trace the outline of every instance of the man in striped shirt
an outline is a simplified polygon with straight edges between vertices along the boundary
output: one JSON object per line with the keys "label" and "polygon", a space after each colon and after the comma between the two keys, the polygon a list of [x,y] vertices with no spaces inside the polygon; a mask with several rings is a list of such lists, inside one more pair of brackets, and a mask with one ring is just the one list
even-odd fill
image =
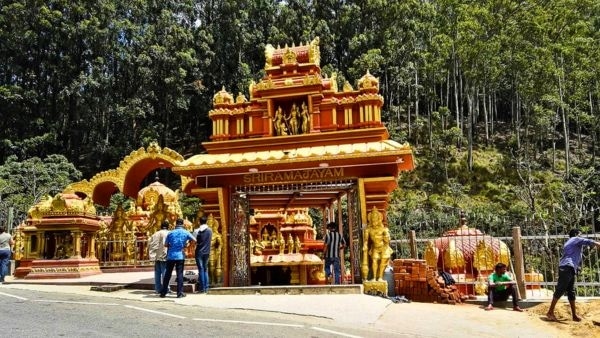
{"label": "man in striped shirt", "polygon": [[341,284],[341,274],[340,251],[343,251],[346,244],[344,238],[338,231],[338,225],[334,222],[330,222],[327,226],[328,233],[326,234],[324,243],[325,245],[324,249],[325,263],[325,273],[328,281],[331,281],[331,265],[333,265],[333,272],[335,284]]}

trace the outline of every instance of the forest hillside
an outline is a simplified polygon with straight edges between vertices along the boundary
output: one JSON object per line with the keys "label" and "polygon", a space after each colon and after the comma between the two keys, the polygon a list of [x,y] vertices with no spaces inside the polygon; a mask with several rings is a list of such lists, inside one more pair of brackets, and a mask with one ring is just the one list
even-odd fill
{"label": "forest hillside", "polygon": [[284,46],[319,39],[323,74],[337,73],[340,87],[346,80],[353,84],[367,71],[379,78],[384,104],[382,117],[393,139],[413,145],[418,169],[401,176],[388,213],[388,224],[397,233],[432,220],[456,221],[457,209],[466,210],[471,224],[546,226],[550,224],[598,228],[600,177],[597,157],[600,129],[600,2],[592,0],[519,1],[513,0],[460,1],[456,0],[405,1],[383,0],[259,0],[68,1],[56,0],[40,2],[2,1],[0,14],[0,221],[23,219],[27,208],[46,194],[59,192],[68,182],[88,178],[98,172],[117,167],[120,160],[130,152],[153,141],[187,156],[201,152],[201,144],[211,133],[208,115],[214,94],[224,86],[230,92],[246,93],[249,83],[264,76],[264,45]]}

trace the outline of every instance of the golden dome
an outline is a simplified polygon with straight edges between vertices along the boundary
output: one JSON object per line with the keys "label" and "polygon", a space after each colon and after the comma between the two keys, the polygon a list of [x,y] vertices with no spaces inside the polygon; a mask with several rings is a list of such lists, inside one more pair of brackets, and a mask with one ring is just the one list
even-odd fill
{"label": "golden dome", "polygon": [[42,198],[42,200],[28,210],[28,217],[34,219],[40,219],[49,216],[58,216],[74,214],[95,214],[96,210],[94,205],[89,198],[83,199],[78,196],[78,195],[70,193],[59,193],[53,197],[49,196]]}
{"label": "golden dome", "polygon": [[379,82],[379,80],[372,75],[371,75],[368,70],[367,72],[364,76],[360,78],[358,82],[358,86],[359,90],[370,89],[378,90]]}
{"label": "golden dome", "polygon": [[213,104],[217,105],[222,104],[232,104],[234,101],[232,94],[226,91],[224,87],[223,86],[222,90],[216,93],[213,98]]}
{"label": "golden dome", "polygon": [[178,202],[178,194],[174,191],[163,184],[157,181],[143,188],[139,191],[136,204],[142,208],[147,211],[151,210],[153,206],[157,203],[159,196],[162,195],[164,200],[164,203],[168,205]]}

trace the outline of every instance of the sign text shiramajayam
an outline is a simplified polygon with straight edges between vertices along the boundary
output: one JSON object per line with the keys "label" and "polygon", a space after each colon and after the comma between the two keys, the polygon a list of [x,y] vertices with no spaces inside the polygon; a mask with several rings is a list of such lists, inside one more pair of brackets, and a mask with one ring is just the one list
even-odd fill
{"label": "sign text shiramajayam", "polygon": [[269,183],[299,181],[304,181],[323,180],[343,178],[344,176],[344,172],[343,168],[325,168],[321,169],[315,169],[295,170],[279,172],[270,172],[245,174],[243,177],[244,184]]}

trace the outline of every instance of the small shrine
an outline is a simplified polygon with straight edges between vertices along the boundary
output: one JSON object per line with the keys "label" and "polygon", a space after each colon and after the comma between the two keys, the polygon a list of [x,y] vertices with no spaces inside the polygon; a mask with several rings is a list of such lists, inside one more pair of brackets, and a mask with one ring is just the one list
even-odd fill
{"label": "small shrine", "polygon": [[74,194],[60,193],[53,197],[47,196],[38,203],[30,208],[25,223],[18,227],[15,236],[15,259],[19,262],[15,272],[15,277],[30,279],[67,278],[77,278],[101,273],[95,250],[95,235],[101,226],[102,220],[96,214],[96,210],[90,198],[83,199]]}
{"label": "small shrine", "polygon": [[284,211],[255,210],[254,214],[250,216],[249,226],[250,234],[249,243],[251,255],[250,261],[254,283],[268,285],[291,285],[324,284],[323,263],[322,259],[314,253],[323,251],[323,240],[316,240],[316,230],[306,207]]}
{"label": "small shrine", "polygon": [[510,265],[510,251],[506,243],[496,238],[485,234],[477,229],[468,227],[463,213],[461,211],[459,228],[444,232],[441,237],[428,242],[424,252],[424,256],[428,266],[435,267],[440,271],[449,272],[458,283],[464,287],[463,294],[484,294],[487,283],[487,277],[494,272],[495,265],[500,262]]}

